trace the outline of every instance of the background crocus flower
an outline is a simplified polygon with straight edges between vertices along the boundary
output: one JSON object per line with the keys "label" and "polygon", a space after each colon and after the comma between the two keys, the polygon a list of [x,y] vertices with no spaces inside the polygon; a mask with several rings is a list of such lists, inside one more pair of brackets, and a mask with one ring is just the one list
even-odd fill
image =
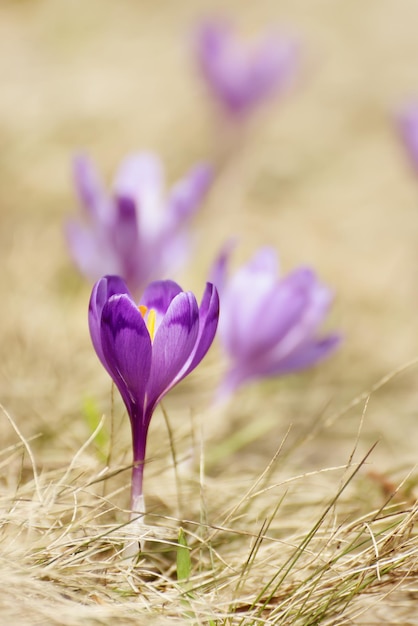
{"label": "background crocus flower", "polygon": [[143,475],[147,436],[150,421],[156,406],[165,394],[193,370],[204,357],[212,342],[217,328],[219,312],[219,301],[217,291],[211,283],[207,284],[200,306],[191,292],[184,292],[174,281],[159,281],[151,283],[146,289],[138,306],[133,300],[124,281],[116,276],[106,276],[96,283],[92,292],[89,308],[89,325],[92,341],[98,357],[118,388],[130,418],[133,443],[133,460],[131,506],[133,513],[144,513],[143,486]]}
{"label": "background crocus flower", "polygon": [[220,391],[220,397],[227,396],[244,383],[264,377],[288,374],[310,366],[325,357],[339,345],[340,335],[330,334],[318,338],[318,329],[327,314],[332,298],[330,290],[319,282],[314,272],[308,268],[299,268],[283,278],[279,278],[276,252],[269,248],[261,248],[248,263],[239,269],[230,280],[226,275],[230,247],[222,252],[214,267],[212,279],[219,288],[221,307],[219,334],[223,347],[229,359],[229,367]]}
{"label": "background crocus flower", "polygon": [[294,70],[296,61],[296,47],[294,42],[273,33],[265,36],[256,46],[246,48],[236,37],[231,26],[224,22],[209,19],[198,27],[196,34],[196,55],[201,72],[214,96],[228,114],[240,116],[249,112],[258,104],[285,86]]}
{"label": "background crocus flower", "polygon": [[418,101],[409,103],[399,110],[396,116],[396,120],[399,131],[414,168],[417,173],[418,171]]}
{"label": "background crocus flower", "polygon": [[155,155],[148,153],[138,153],[127,157],[122,163],[117,173],[113,186],[112,194],[107,193],[93,164],[87,156],[78,156],[74,162],[74,178],[76,190],[85,212],[86,221],[82,222],[72,220],[66,226],[66,234],[71,254],[80,272],[95,281],[105,274],[113,274],[122,276],[133,293],[141,292],[151,280],[165,277],[168,271],[172,272],[182,264],[187,256],[189,245],[186,226],[189,219],[198,208],[208,189],[211,179],[211,172],[207,166],[199,165],[192,169],[187,176],[173,187],[167,198],[163,197],[163,174],[161,162]]}

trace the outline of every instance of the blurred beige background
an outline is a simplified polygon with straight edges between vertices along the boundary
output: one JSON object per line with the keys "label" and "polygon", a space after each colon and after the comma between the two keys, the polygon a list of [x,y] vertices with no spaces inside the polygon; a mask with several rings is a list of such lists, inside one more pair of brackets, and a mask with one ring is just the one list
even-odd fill
{"label": "blurred beige background", "polygon": [[[270,104],[247,131],[240,152],[226,162],[196,223],[198,253],[181,278],[182,286],[200,291],[215,253],[231,233],[240,236],[235,262],[243,261],[260,245],[270,243],[279,249],[284,271],[301,264],[312,264],[335,291],[336,301],[329,324],[345,333],[344,348],[326,364],[301,376],[252,387],[212,420],[208,435],[215,445],[238,425],[263,415],[277,419],[274,435],[247,448],[247,454],[264,463],[292,421],[300,426],[312,422],[317,414],[332,416],[383,375],[418,356],[418,183],[393,126],[393,113],[409,96],[418,95],[418,3],[411,0],[260,0],[256,3],[232,2],[69,0],[22,0],[0,4],[0,178],[1,328],[0,398],[27,436],[42,432],[40,460],[63,463],[62,450],[70,457],[89,434],[80,414],[84,397],[91,396],[108,412],[110,384],[89,343],[86,312],[90,289],[71,266],[62,235],[63,220],[77,209],[70,178],[70,155],[86,148],[110,181],[120,159],[129,151],[148,148],[161,154],[171,183],[198,159],[216,160],[223,145],[205,89],[196,73],[191,52],[192,27],[202,15],[229,15],[243,34],[254,35],[273,24],[300,40],[300,67],[290,93]],[[361,447],[382,439],[375,457],[383,469],[405,465],[416,458],[418,365],[386,385],[369,402]],[[356,436],[362,408],[361,404],[327,430],[306,456],[310,463],[345,462]],[[187,429],[180,416],[207,402],[218,376],[215,356],[183,389],[196,390],[188,399],[179,389],[166,402],[180,428]],[[1,427],[6,445],[14,436],[6,422]],[[200,404],[199,384],[204,381],[206,394]]]}

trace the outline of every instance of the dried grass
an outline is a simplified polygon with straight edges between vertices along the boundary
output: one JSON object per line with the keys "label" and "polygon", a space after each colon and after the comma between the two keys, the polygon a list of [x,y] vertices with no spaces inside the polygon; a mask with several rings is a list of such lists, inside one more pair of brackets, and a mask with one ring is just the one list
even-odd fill
{"label": "dried grass", "polygon": [[[91,436],[66,469],[39,472],[29,443],[22,436],[16,447],[5,451],[5,457],[22,456],[22,467],[33,475],[8,491],[6,484],[0,504],[1,601],[3,619],[24,624],[105,624],[115,619],[121,624],[150,623],[241,624],[352,624],[364,614],[371,615],[383,600],[389,611],[392,592],[409,599],[413,596],[418,573],[417,504],[404,496],[405,478],[377,508],[356,503],[361,485],[357,482],[373,451],[357,462],[353,457],[347,465],[283,478],[289,471],[289,460],[280,468],[281,454],[285,452],[286,438],[262,473],[240,495],[237,480],[220,491],[217,479],[206,480],[204,498],[198,471],[191,470],[179,483],[187,485],[192,515],[181,519],[150,512],[144,530],[145,548],[135,563],[123,557],[123,546],[128,534],[127,513],[114,505],[116,490],[104,496],[100,489],[124,467],[104,473],[100,463],[86,467],[80,459],[94,441]],[[179,579],[177,573],[178,529],[183,528],[191,562],[188,580]],[[200,520],[192,511],[200,501]]]}

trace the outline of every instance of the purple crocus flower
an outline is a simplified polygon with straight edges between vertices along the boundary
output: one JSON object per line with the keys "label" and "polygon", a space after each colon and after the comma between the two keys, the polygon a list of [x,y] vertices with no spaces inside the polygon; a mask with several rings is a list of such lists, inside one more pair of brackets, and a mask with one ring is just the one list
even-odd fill
{"label": "purple crocus flower", "polygon": [[184,261],[188,251],[187,222],[199,206],[208,189],[211,179],[211,172],[207,166],[199,165],[192,169],[187,176],[175,185],[166,199],[163,198],[163,174],[161,162],[155,155],[148,153],[138,153],[127,157],[122,163],[117,173],[111,196],[107,193],[93,164],[88,157],[81,155],[74,160],[74,178],[76,190],[86,215],[85,223],[72,220],[66,226],[66,234],[71,254],[79,271],[94,281],[106,274],[121,275],[134,293],[140,293],[151,280],[164,277],[168,271],[173,272]]}
{"label": "purple crocus flower", "polygon": [[124,281],[118,276],[106,276],[96,283],[92,292],[89,308],[89,325],[92,341],[98,357],[118,388],[130,418],[133,443],[133,458],[131,508],[133,513],[144,513],[143,486],[143,476],[147,434],[151,418],[157,405],[164,395],[194,369],[204,357],[212,342],[217,328],[219,312],[219,301],[216,288],[211,284],[207,284],[200,306],[191,292],[184,292],[174,281],[157,281],[148,285],[138,306],[133,300]]}
{"label": "purple crocus flower", "polygon": [[219,335],[224,349],[229,359],[229,366],[219,393],[221,398],[229,395],[245,382],[271,376],[288,374],[309,367],[325,357],[338,346],[341,337],[335,333],[318,337],[318,328],[325,318],[332,299],[331,291],[319,282],[314,272],[308,268],[300,268],[283,278],[279,278],[277,256],[274,250],[266,247],[259,250],[249,262],[238,270],[229,281],[226,276],[230,245],[219,257],[214,267],[212,279],[218,288],[221,301],[221,312],[219,324]]}
{"label": "purple crocus flower", "polygon": [[232,116],[243,116],[264,100],[285,86],[294,70],[296,53],[295,43],[276,34],[266,35],[254,49],[246,49],[235,36],[232,27],[224,22],[209,19],[197,28],[196,43],[196,51],[198,63],[203,76],[213,94],[225,111]]}
{"label": "purple crocus flower", "polygon": [[400,134],[410,158],[414,168],[418,173],[418,101],[416,101],[404,106],[397,114],[396,119]]}

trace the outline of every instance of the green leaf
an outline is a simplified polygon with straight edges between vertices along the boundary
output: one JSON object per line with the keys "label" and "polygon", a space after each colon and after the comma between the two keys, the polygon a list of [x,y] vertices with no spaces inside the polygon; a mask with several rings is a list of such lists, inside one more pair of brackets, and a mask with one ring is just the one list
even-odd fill
{"label": "green leaf", "polygon": [[[82,413],[85,421],[89,429],[90,433],[94,432],[99,424],[101,419],[101,415],[96,403],[92,398],[88,397],[84,399],[83,404]],[[97,453],[101,461],[106,461],[107,459],[110,439],[108,431],[103,426],[96,435],[94,441]]]}
{"label": "green leaf", "polygon": [[191,572],[191,563],[190,550],[188,546],[185,534],[182,528],[180,528],[178,537],[177,558],[177,581],[183,581],[189,579]]}

